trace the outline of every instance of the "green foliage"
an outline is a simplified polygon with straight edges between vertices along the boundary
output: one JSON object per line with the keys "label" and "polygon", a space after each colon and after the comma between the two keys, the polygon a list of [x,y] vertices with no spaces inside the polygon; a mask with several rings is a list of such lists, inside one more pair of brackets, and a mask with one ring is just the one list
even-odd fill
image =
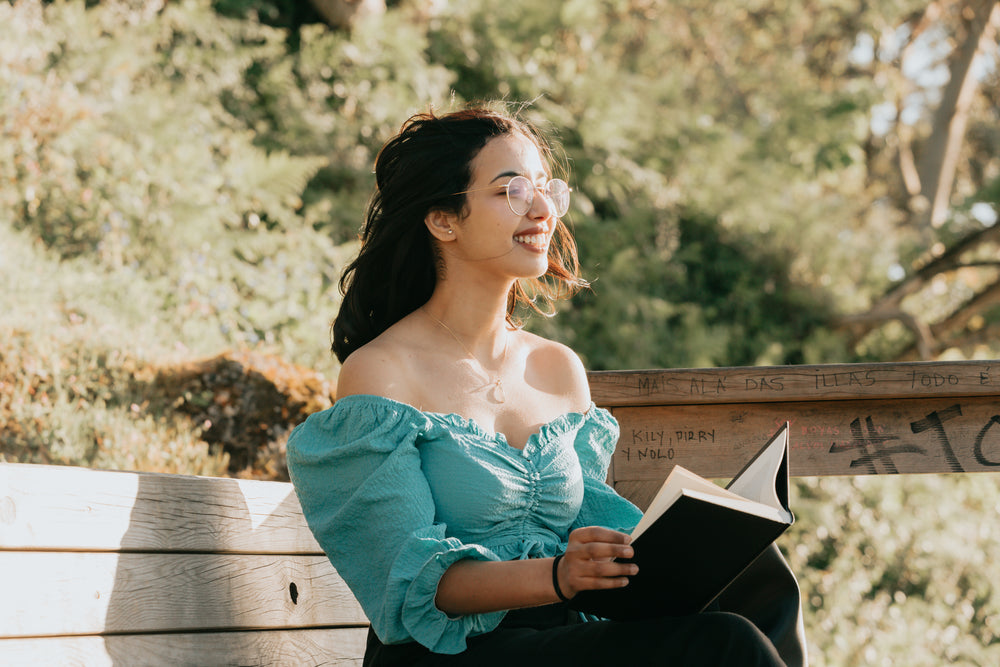
{"label": "green foliage", "polygon": [[[0,213],[0,310],[3,314],[0,330],[0,460],[211,475],[222,475],[227,469],[228,457],[202,440],[199,431],[174,410],[151,410],[144,384],[136,380],[142,357],[155,351],[158,358],[168,358],[161,339],[171,322],[158,320],[159,304],[149,293],[149,286],[127,269],[109,273],[81,259],[60,260],[24,233],[13,232],[5,215]],[[219,337],[203,343],[217,346],[224,343]]]}
{"label": "green foliage", "polygon": [[224,97],[230,112],[256,131],[256,143],[268,149],[288,150],[297,155],[308,154],[320,147],[329,160],[302,193],[305,204],[301,214],[306,223],[344,242],[355,238],[363,217],[363,209],[374,183],[371,173],[376,152],[407,116],[426,108],[428,103],[448,101],[452,76],[445,67],[427,62],[421,55],[426,47],[426,36],[402,13],[392,13],[377,22],[360,23],[350,34],[330,31],[318,24],[301,26],[297,49],[279,59],[259,63],[247,72],[247,86]]}
{"label": "green foliage", "polygon": [[807,478],[795,481],[792,503],[798,520],[782,540],[793,569],[799,573],[811,642],[811,664],[820,667],[831,665],[905,665],[935,667],[944,663],[973,666],[996,664],[1000,656],[1000,592],[990,566],[1000,555],[1000,546],[987,519],[1000,510],[1000,495],[994,474],[881,477]]}
{"label": "green foliage", "polygon": [[[855,16],[857,7],[800,7],[796,2],[750,8],[700,3],[573,2],[543,4],[513,1],[498,8],[489,3],[468,3],[444,15],[431,34],[431,53],[436,59],[459,63],[455,90],[466,99],[495,96],[537,100],[528,114],[556,129],[572,166],[575,204],[572,214],[589,277],[596,278],[594,294],[577,299],[572,316],[530,325],[571,342],[595,368],[853,360],[843,340],[820,331],[819,322],[836,310],[860,306],[882,285],[893,250],[868,241],[882,223],[860,217],[857,194],[864,186],[864,146],[868,109],[878,93],[871,79],[846,75],[843,85],[820,87],[815,82],[821,65],[848,51],[853,44],[810,30],[816,15]],[[702,281],[698,295],[684,289],[682,271],[720,272],[716,258],[682,251],[692,231],[679,228],[685,218],[719,227],[719,237],[745,259],[729,276],[781,272],[783,283],[769,290],[746,290],[769,283],[738,285],[719,280]],[[732,348],[740,329],[758,331],[743,349]],[[739,298],[740,309],[721,311],[711,304]],[[796,322],[775,326],[773,312],[791,313]],[[748,34],[747,22],[761,28]]]}
{"label": "green foliage", "polygon": [[[255,57],[274,52],[281,45],[275,32],[228,22],[231,32],[212,33],[200,27],[215,16],[189,2],[165,9],[158,19],[134,26],[116,24],[96,8],[86,15],[74,4],[48,9],[49,25],[19,33],[11,49],[26,49],[31,42],[40,53],[23,64],[31,68],[3,95],[9,115],[12,154],[7,156],[8,179],[22,186],[24,214],[16,223],[36,230],[39,236],[63,255],[98,254],[110,267],[152,261],[160,272],[175,263],[188,246],[225,235],[243,225],[245,217],[258,214],[278,223],[292,219],[302,186],[324,162],[321,158],[268,155],[253,146],[250,133],[237,127],[217,103],[220,93],[238,83],[241,73]],[[51,79],[66,78],[65,86],[53,86]],[[149,72],[163,70],[164,78],[151,77]],[[162,251],[150,259],[149,247]],[[9,196],[7,204],[21,203]]]}
{"label": "green foliage", "polygon": [[703,367],[723,365],[770,365],[811,362],[816,349],[831,346],[818,333],[828,315],[822,297],[788,279],[788,251],[754,243],[743,235],[722,230],[716,221],[684,216],[671,225],[678,236],[648,235],[622,239],[623,229],[579,228],[577,235],[583,247],[600,249],[585,259],[598,265],[599,278],[591,291],[578,296],[572,309],[557,318],[575,337],[573,344],[586,351],[588,366],[594,369]]}
{"label": "green foliage", "polygon": [[38,13],[8,8],[5,24],[15,28],[4,41],[0,71],[0,175],[0,200],[15,228],[29,230],[59,255],[144,285],[142,304],[174,324],[162,334],[166,348],[176,342],[208,352],[226,344],[237,346],[264,342],[290,350],[309,340],[308,362],[328,366],[324,329],[336,300],[335,281],[345,255],[326,237],[302,225],[303,189],[329,158],[256,145],[257,134],[220,105],[219,98],[239,96],[247,72],[258,63],[279,60],[285,50],[284,33],[253,22],[220,19],[203,1],[168,4],[161,12],[121,18],[119,4],[100,5],[87,11],[81,3],[55,4]]}
{"label": "green foliage", "polygon": [[289,28],[293,37],[298,29],[304,24],[321,22],[321,18],[313,7],[312,3],[300,0],[213,0],[212,5],[213,9],[221,15],[236,18],[241,18],[249,20],[256,20],[274,27]]}

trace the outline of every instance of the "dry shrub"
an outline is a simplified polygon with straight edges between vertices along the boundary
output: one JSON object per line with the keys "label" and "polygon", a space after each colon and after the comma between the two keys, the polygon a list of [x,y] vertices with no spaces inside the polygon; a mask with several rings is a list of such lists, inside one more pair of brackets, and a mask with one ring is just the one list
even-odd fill
{"label": "dry shrub", "polygon": [[190,417],[196,427],[201,428],[201,438],[211,444],[219,444],[230,457],[230,473],[249,477],[288,480],[284,457],[287,437],[292,428],[313,412],[330,407],[335,399],[336,382],[312,370],[288,362],[275,355],[256,351],[230,351],[210,358],[157,368],[152,384],[153,396],[166,401],[177,411]]}

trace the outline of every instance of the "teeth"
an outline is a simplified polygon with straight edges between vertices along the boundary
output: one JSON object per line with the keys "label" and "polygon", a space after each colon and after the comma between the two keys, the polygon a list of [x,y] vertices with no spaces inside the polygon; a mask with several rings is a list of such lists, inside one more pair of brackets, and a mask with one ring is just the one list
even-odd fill
{"label": "teeth", "polygon": [[532,235],[521,235],[513,237],[515,240],[521,243],[538,246],[544,246],[547,241],[547,236],[544,234],[536,234]]}

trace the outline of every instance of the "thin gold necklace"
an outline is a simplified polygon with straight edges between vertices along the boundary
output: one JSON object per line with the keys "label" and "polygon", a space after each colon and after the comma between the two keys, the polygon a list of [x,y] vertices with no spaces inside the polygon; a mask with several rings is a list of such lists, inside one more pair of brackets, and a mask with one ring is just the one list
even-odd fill
{"label": "thin gold necklace", "polygon": [[490,380],[495,389],[494,396],[499,403],[504,403],[506,399],[502,378],[500,374],[506,361],[509,343],[509,335],[505,339],[505,343],[500,365],[500,369],[492,378],[490,373],[461,340],[450,327],[421,307],[419,310],[432,320],[448,331],[451,335],[471,359],[477,363]]}

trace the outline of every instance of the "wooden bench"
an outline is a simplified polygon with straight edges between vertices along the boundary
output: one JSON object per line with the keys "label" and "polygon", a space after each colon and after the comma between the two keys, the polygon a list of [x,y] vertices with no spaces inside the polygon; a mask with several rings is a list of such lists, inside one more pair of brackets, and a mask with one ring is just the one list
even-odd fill
{"label": "wooden bench", "polygon": [[591,372],[590,381],[596,404],[610,408],[622,428],[609,475],[618,492],[644,509],[673,465],[678,463],[706,477],[731,478],[779,424],[790,421],[790,473],[794,476],[925,473],[1000,472],[1000,361],[973,361],[726,368],[658,371]]}
{"label": "wooden bench", "polygon": [[[368,619],[308,532],[292,487],[283,483],[0,463],[0,665],[170,665],[361,664]],[[655,371],[597,372],[590,375],[595,403],[613,410],[623,429],[608,478],[622,494],[643,507],[671,467],[678,462],[708,477],[731,477],[780,422],[791,421],[791,472],[797,476],[1000,471],[1000,362],[960,362]]]}

